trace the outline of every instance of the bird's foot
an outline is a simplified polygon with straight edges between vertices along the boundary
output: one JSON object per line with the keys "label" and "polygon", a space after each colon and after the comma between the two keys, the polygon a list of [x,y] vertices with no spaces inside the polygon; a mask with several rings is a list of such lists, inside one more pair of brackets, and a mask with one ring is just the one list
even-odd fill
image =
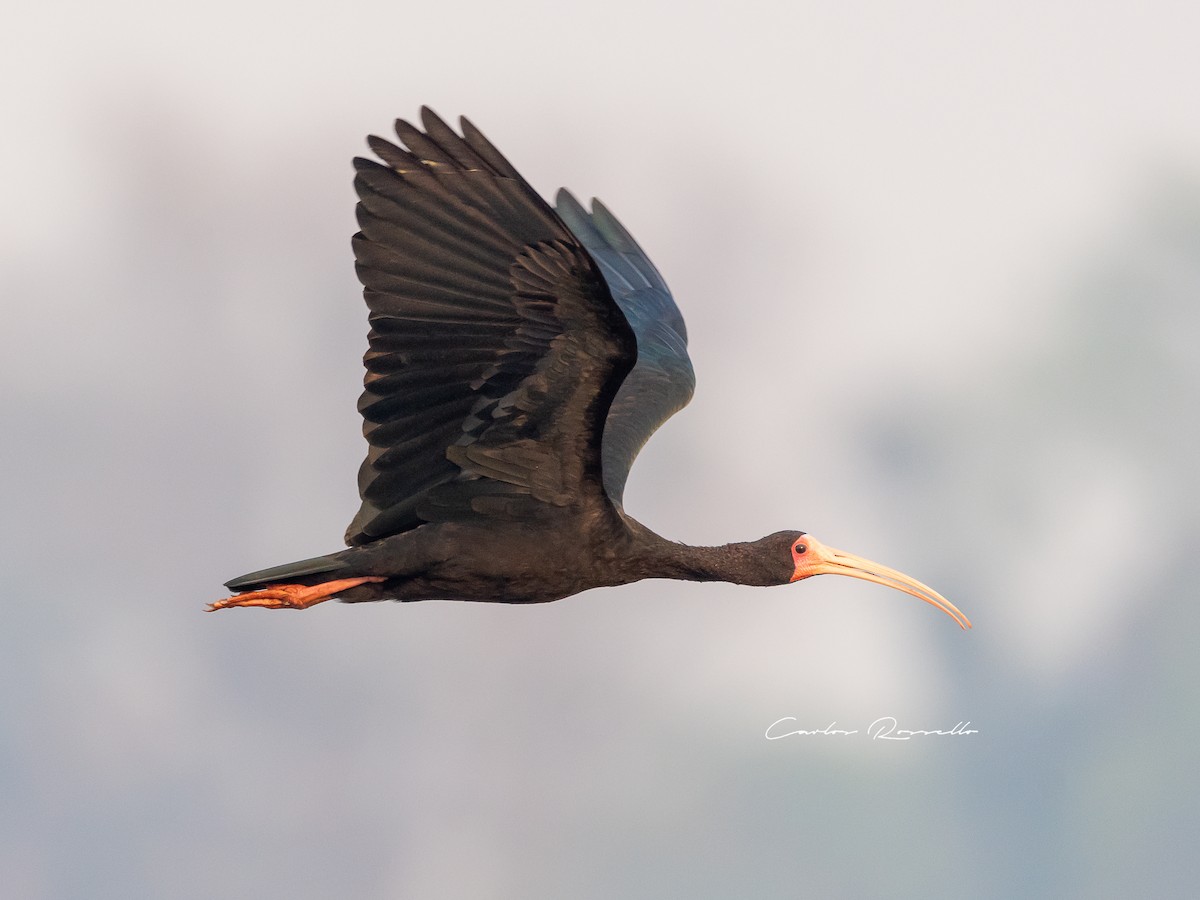
{"label": "bird's foot", "polygon": [[205,609],[209,612],[232,607],[261,607],[271,609],[304,609],[333,597],[340,593],[365,583],[375,583],[385,581],[384,577],[361,577],[330,581],[311,586],[295,584],[274,584],[260,590],[241,593],[209,604]]}

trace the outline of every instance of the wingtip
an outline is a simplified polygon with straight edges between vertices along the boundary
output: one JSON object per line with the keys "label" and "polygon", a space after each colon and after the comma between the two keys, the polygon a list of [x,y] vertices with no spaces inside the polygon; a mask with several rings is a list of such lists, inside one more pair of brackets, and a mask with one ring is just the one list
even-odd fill
{"label": "wingtip", "polygon": [[591,201],[592,207],[592,220],[596,227],[615,248],[624,252],[641,252],[637,242],[626,228],[599,198],[593,197]]}
{"label": "wingtip", "polygon": [[616,222],[616,218],[611,211],[601,199],[597,197],[592,197],[590,202],[593,216],[599,216],[602,218]]}
{"label": "wingtip", "polygon": [[411,133],[415,131],[419,132],[418,128],[406,119],[399,117],[394,120],[393,127],[397,137],[404,144],[405,138],[406,133]]}
{"label": "wingtip", "polygon": [[428,105],[422,105],[420,108],[420,118],[426,133],[439,127],[450,128],[441,117]]}
{"label": "wingtip", "polygon": [[565,187],[560,187],[556,193],[555,198],[555,206],[568,206],[577,209],[582,212],[584,211],[583,207],[571,191]]}

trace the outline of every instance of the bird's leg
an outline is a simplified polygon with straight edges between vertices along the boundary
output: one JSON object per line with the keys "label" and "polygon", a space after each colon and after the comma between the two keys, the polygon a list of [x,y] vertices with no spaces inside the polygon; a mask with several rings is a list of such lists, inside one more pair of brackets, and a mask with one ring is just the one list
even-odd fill
{"label": "bird's leg", "polygon": [[260,590],[241,593],[209,604],[206,611],[235,607],[262,607],[272,609],[304,609],[333,597],[340,593],[365,583],[375,583],[385,581],[385,577],[360,577],[326,582],[310,586],[297,584],[274,584]]}

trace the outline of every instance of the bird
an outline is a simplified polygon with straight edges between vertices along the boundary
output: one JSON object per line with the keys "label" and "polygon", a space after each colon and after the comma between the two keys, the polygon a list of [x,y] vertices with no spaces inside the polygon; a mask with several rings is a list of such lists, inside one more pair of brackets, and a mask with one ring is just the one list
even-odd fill
{"label": "bird", "polygon": [[208,605],[209,611],[231,608],[305,609],[334,598],[344,602],[454,600],[524,604],[558,600],[587,590],[657,578],[763,586],[788,584],[821,574],[840,574],[898,589],[941,609],[966,630],[970,621],[940,593],[899,571],[825,545],[802,530],[780,531],[754,541],[700,547],[665,539],[624,512],[624,489],[634,458],[661,424],[691,401],[695,384],[684,320],[662,276],[632,236],[598,199],[587,209],[564,188],[551,207],[465,116],[457,132],[428,107],[421,107],[420,127],[399,118],[394,125],[398,144],[373,135],[366,140],[377,159],[354,158],[358,231],[351,239],[370,322],[363,391],[358,404],[369,451],[358,473],[361,506],[346,531],[344,550],[243,575],[225,583],[232,595]]}

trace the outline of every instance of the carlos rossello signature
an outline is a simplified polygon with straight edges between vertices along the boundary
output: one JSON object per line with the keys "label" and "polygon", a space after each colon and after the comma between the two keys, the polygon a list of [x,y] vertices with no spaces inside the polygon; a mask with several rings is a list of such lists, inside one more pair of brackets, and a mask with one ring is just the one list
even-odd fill
{"label": "carlos rossello signature", "polygon": [[[971,721],[961,721],[949,729],[913,729],[899,728],[897,718],[890,716],[883,716],[873,721],[866,729],[865,735],[872,740],[908,741],[914,738],[929,736],[962,736],[978,734],[979,730],[969,728]],[[766,729],[765,736],[767,740],[777,740],[790,737],[820,736],[845,736],[856,735],[861,732],[857,729],[850,730],[837,728],[836,721],[823,728],[807,730],[795,727],[796,717],[783,717],[774,722]]]}

